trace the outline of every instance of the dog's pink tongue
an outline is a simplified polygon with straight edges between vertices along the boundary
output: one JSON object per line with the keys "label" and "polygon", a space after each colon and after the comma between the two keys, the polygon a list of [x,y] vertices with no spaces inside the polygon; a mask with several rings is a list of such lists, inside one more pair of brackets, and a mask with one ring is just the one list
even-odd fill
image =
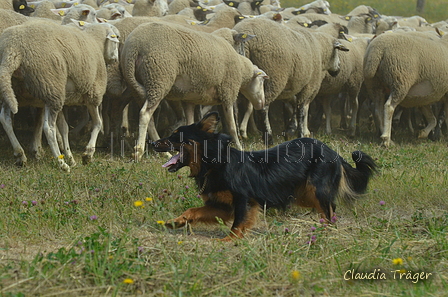
{"label": "dog's pink tongue", "polygon": [[164,167],[168,167],[177,163],[179,159],[180,155],[181,154],[178,154],[170,158],[170,160],[163,165],[162,166],[162,167],[166,168]]}

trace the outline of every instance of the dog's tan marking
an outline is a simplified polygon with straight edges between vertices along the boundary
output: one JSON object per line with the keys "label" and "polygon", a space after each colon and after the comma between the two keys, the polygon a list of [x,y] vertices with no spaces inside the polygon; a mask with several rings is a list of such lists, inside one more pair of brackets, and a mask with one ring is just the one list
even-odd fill
{"label": "dog's tan marking", "polygon": [[[326,215],[319,201],[316,196],[315,191],[316,193],[316,187],[312,185],[308,182],[300,186],[296,190],[294,204],[295,204],[301,207],[310,208],[314,208],[320,215],[324,219],[328,221],[331,220]],[[333,212],[331,206],[330,207],[330,213],[332,216]]]}

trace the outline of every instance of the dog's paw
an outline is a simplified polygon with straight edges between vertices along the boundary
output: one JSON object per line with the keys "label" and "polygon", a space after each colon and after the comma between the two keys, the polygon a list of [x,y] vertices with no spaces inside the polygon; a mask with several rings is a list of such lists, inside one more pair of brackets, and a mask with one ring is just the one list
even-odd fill
{"label": "dog's paw", "polygon": [[188,221],[184,218],[175,218],[177,219],[173,219],[166,222],[165,225],[167,228],[174,229],[180,228],[185,226],[187,222]]}

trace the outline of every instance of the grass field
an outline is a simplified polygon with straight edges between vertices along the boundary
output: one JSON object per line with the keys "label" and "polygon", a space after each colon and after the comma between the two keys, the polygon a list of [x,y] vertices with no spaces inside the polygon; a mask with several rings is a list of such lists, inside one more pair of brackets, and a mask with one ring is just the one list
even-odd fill
{"label": "grass field", "polygon": [[[417,141],[407,132],[393,134],[397,144],[389,149],[382,149],[371,131],[356,140],[348,140],[340,130],[331,136],[315,135],[346,158],[350,158],[350,152],[360,148],[375,158],[380,170],[370,184],[368,194],[351,208],[339,204],[337,211],[338,220],[335,225],[326,226],[319,222],[316,213],[308,214],[306,209],[270,210],[260,215],[260,221],[247,237],[234,243],[223,243],[211,239],[224,237],[229,228],[225,226],[195,226],[191,229],[167,230],[160,223],[179,215],[189,207],[202,205],[186,167],[174,175],[161,167],[167,158],[151,153],[138,164],[100,150],[92,164],[75,166],[69,174],[59,171],[47,150],[46,157],[39,161],[31,159],[26,168],[16,168],[13,164],[11,149],[4,133],[0,133],[0,229],[0,296],[120,296],[133,295],[156,296],[447,296],[448,288],[448,165],[448,146],[446,140],[439,142]],[[246,141],[246,147],[262,148],[262,143]],[[75,157],[80,161],[81,145],[75,151]],[[363,276],[375,279],[365,280],[354,279]],[[22,134],[22,144],[26,135]]]}

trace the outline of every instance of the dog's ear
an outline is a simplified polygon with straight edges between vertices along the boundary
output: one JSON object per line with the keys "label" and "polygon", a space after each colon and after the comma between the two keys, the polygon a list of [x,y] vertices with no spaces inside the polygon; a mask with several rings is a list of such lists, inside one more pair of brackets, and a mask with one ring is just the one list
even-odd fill
{"label": "dog's ear", "polygon": [[202,120],[197,124],[199,129],[200,129],[208,133],[214,133],[216,130],[218,122],[219,124],[220,117],[219,119],[219,114],[216,112],[211,112],[207,114],[206,114]]}

